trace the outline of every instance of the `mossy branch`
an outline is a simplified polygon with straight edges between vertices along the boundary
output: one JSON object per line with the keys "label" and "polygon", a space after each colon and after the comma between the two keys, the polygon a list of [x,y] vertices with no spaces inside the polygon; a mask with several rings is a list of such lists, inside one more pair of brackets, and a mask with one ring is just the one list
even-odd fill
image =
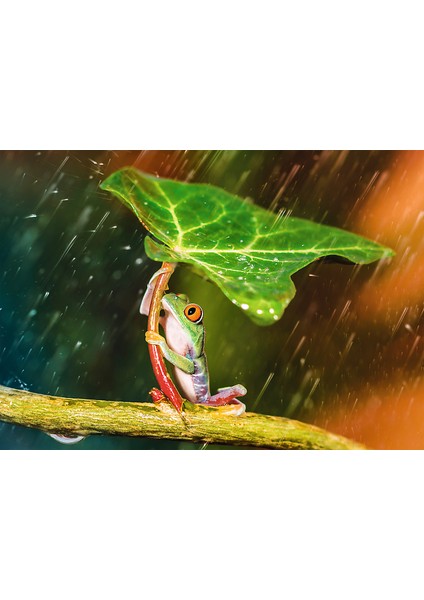
{"label": "mossy branch", "polygon": [[249,413],[236,417],[225,414],[226,406],[219,409],[204,407],[185,402],[181,415],[166,401],[158,404],[65,398],[34,393],[0,386],[0,420],[63,435],[81,435],[86,436],[96,434],[118,435],[180,440],[277,449],[359,449],[364,448],[360,444],[308,424],[280,417]]}

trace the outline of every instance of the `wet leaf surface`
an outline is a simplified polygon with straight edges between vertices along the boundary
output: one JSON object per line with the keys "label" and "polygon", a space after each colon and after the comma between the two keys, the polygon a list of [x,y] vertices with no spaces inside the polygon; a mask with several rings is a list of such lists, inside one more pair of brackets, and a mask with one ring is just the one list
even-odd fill
{"label": "wet leaf surface", "polygon": [[391,250],[377,243],[347,231],[306,220],[273,213],[212,185],[185,183],[151,176],[132,168],[125,168],[113,173],[100,186],[116,195],[138,218],[155,239],[146,236],[145,245],[148,256],[154,260],[186,263],[215,283],[231,301],[243,310],[257,324],[270,325],[280,318],[296,291],[290,276],[317,259],[327,256],[337,256],[355,263],[364,264],[393,255]]}

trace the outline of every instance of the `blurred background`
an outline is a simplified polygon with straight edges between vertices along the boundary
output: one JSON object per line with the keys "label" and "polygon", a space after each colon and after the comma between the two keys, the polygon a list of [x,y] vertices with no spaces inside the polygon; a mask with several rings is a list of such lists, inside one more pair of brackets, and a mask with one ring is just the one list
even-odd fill
{"label": "blurred background", "polygon": [[[137,311],[149,278],[159,266],[145,256],[143,244],[145,232],[133,214],[97,186],[113,171],[128,164],[158,176],[215,184],[276,212],[283,208],[294,216],[348,229],[394,248],[396,258],[361,267],[319,261],[293,276],[298,292],[280,321],[268,328],[255,325],[214,286],[181,265],[171,279],[171,291],[185,293],[204,308],[211,390],[241,382],[248,388],[247,410],[284,416],[313,423],[362,442],[373,448],[424,448],[423,308],[424,288],[424,152],[358,151],[13,151],[0,151],[0,384],[61,396],[145,402],[154,383],[144,337],[147,322]],[[42,432],[4,423],[0,424],[0,448],[33,449],[124,449],[205,448],[198,444],[94,435],[73,446],[63,446]]]}

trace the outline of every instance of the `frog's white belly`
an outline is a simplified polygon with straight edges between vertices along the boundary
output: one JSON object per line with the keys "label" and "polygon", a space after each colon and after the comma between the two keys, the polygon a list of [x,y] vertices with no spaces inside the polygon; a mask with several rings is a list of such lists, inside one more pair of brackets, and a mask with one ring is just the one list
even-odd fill
{"label": "frog's white belly", "polygon": [[177,383],[181,389],[184,397],[192,402],[197,402],[197,399],[192,375],[186,373],[179,369],[175,367],[174,370]]}
{"label": "frog's white belly", "polygon": [[204,355],[193,360],[195,371],[193,374],[188,374],[175,367],[175,373],[177,381],[184,392],[186,398],[195,403],[206,403],[210,398],[209,377],[206,359]]}
{"label": "frog's white belly", "polygon": [[164,330],[167,343],[171,350],[183,356],[187,354],[189,350],[189,340],[186,334],[172,314],[172,313],[167,312],[165,316],[160,318],[160,323]]}

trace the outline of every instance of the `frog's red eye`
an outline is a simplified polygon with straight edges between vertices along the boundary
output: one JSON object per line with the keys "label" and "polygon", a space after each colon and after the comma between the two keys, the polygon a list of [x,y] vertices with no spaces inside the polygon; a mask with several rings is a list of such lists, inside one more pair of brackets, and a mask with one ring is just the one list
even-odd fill
{"label": "frog's red eye", "polygon": [[201,307],[196,304],[189,304],[184,308],[184,313],[188,320],[194,323],[198,323],[202,320],[203,316],[203,311]]}

